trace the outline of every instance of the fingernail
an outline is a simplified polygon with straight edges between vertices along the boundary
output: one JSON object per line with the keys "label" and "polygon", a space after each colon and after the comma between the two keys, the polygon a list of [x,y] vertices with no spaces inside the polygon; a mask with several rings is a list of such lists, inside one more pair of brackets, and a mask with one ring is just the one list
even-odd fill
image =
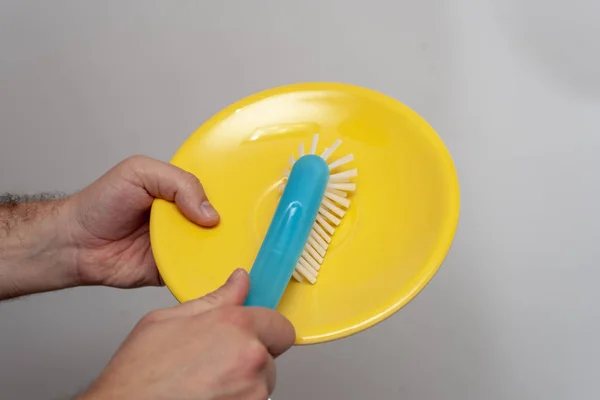
{"label": "fingernail", "polygon": [[207,218],[213,219],[219,217],[219,215],[217,212],[208,200],[206,200],[201,203],[201,211],[203,215]]}
{"label": "fingernail", "polygon": [[231,274],[227,281],[228,284],[237,281],[244,273],[245,275],[245,270],[241,268],[238,268]]}

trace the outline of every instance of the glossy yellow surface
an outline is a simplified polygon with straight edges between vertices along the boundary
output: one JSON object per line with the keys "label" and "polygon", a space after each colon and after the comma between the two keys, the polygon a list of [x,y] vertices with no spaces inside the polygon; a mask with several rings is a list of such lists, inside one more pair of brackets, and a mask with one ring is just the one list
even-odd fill
{"label": "glossy yellow surface", "polygon": [[198,176],[223,219],[216,229],[203,229],[186,220],[171,203],[156,200],[151,213],[151,240],[157,264],[166,284],[178,300],[182,302],[199,297],[219,287],[236,267],[250,269],[275,209],[278,196],[277,189],[291,154],[295,154],[301,140],[307,148],[314,133],[321,134],[319,151],[340,137],[344,142],[331,159],[353,152],[358,170],[357,187],[349,210],[336,231],[316,284],[290,282],[278,310],[290,319],[296,328],[298,344],[316,343],[340,338],[363,330],[388,317],[412,299],[434,275],[450,247],[459,218],[459,186],[452,160],[441,140],[427,123],[414,112],[397,101],[379,93],[359,87],[340,84],[317,83],[286,86],[259,93],[228,107],[201,126],[175,154],[172,163]]}

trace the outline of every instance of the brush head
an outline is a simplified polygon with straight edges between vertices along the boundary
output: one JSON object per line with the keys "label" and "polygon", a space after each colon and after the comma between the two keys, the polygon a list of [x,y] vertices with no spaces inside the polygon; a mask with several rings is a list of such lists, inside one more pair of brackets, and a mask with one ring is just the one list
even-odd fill
{"label": "brush head", "polygon": [[[328,163],[330,174],[326,190],[317,214],[316,219],[305,246],[293,272],[292,277],[300,283],[307,281],[311,284],[315,284],[336,228],[342,223],[342,219],[350,205],[349,195],[356,190],[356,184],[350,181],[358,175],[358,169],[340,170],[344,166],[352,162],[354,158],[353,154],[349,154]],[[338,139],[329,147],[323,150],[320,156],[327,163],[337,148],[341,145],[342,141]],[[292,170],[296,162],[307,156],[304,152],[304,143],[299,143],[298,160],[291,156],[289,163]],[[319,135],[314,134],[308,155],[317,155]],[[281,187],[282,192],[285,188],[290,175],[290,168],[284,172],[284,180]]]}

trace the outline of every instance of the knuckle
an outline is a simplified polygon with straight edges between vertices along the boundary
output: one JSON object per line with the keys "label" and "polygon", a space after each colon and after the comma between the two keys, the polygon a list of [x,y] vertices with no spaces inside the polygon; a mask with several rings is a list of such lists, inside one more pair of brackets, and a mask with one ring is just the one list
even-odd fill
{"label": "knuckle", "polygon": [[238,364],[249,372],[253,373],[257,371],[263,370],[269,361],[270,355],[264,345],[257,340],[250,340],[239,353]]}
{"label": "knuckle", "polygon": [[122,165],[129,167],[134,168],[145,162],[150,158],[144,155],[134,155],[125,159],[122,163]]}
{"label": "knuckle", "polygon": [[122,176],[127,177],[136,177],[139,172],[144,170],[148,162],[152,158],[142,155],[135,155],[129,157],[122,161],[115,167],[115,171]]}
{"label": "knuckle", "polygon": [[296,339],[296,332],[294,327],[290,320],[281,314],[277,312],[269,310],[271,313],[271,317],[274,324],[274,329],[276,329],[278,334],[278,338],[279,342],[283,344],[285,343],[288,347],[293,345]]}
{"label": "knuckle", "polygon": [[281,339],[290,346],[292,346],[296,340],[297,334],[296,336],[296,331],[294,325],[288,319],[284,317],[282,324],[281,335]]}
{"label": "knuckle", "polygon": [[181,177],[182,181],[186,186],[191,187],[196,187],[201,185],[198,177],[192,173],[184,170],[180,170]]}

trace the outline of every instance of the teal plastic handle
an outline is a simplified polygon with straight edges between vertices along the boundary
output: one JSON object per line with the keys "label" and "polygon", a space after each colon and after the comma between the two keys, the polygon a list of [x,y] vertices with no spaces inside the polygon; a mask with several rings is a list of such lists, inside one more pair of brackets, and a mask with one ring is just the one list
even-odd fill
{"label": "teal plastic handle", "polygon": [[327,164],[321,157],[314,155],[307,155],[300,158],[293,166],[289,178],[266,235],[250,272],[250,289],[245,305],[250,306],[257,306],[275,309],[281,299],[308,239],[322,201],[329,178],[329,168]]}

